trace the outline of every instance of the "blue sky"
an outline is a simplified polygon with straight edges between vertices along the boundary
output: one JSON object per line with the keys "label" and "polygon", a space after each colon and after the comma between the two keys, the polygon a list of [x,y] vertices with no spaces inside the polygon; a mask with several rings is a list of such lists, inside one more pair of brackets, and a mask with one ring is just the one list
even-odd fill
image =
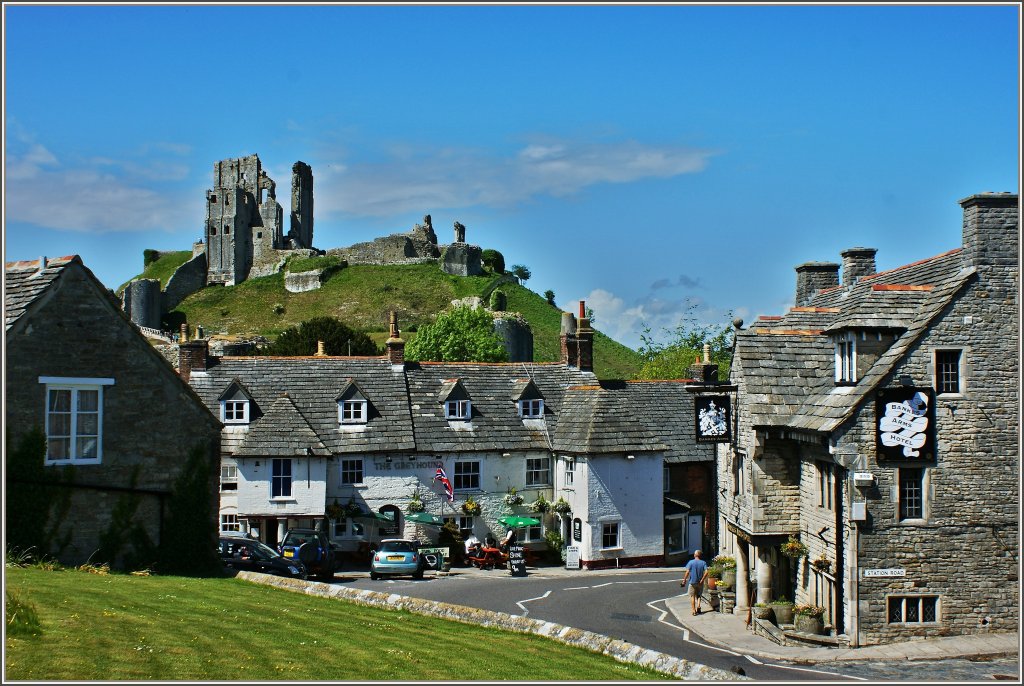
{"label": "blue sky", "polygon": [[595,309],[597,328],[634,348],[645,323],[658,335],[692,310],[706,323],[783,313],[792,304],[798,263],[840,260],[841,249],[875,246],[879,271],[960,247],[962,213],[957,201],[977,191],[1019,191],[1020,8],[1016,5],[620,6],[40,6],[5,4],[4,201],[5,261],[76,253],[112,289],[141,272],[143,249],[183,250],[202,236],[204,199],[216,160],[257,153],[287,202],[291,164],[300,159],[314,168],[314,245],[325,250],[408,230],[428,212],[441,242],[451,242],[453,221],[466,225],[468,242],[502,251],[508,263],[529,266],[533,291],[554,290],[558,304],[572,311],[580,298]]}

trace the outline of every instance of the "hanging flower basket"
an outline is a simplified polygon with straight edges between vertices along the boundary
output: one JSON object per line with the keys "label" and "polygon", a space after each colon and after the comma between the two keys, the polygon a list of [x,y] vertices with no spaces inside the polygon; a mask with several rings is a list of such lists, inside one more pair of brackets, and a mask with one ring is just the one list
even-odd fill
{"label": "hanging flower basket", "polygon": [[560,497],[552,506],[553,511],[561,515],[569,514],[572,510],[571,506],[564,498]]}
{"label": "hanging flower basket", "polygon": [[425,507],[420,498],[418,492],[415,492],[406,508],[407,512],[411,514],[416,513],[420,513],[425,511]]}
{"label": "hanging flower basket", "polygon": [[796,538],[790,535],[790,538],[784,543],[780,545],[780,550],[782,554],[788,557],[795,558],[805,557],[808,553],[808,548]]}
{"label": "hanging flower basket", "polygon": [[504,502],[509,506],[516,506],[524,504],[524,499],[522,495],[518,493],[514,487],[511,487],[504,498]]}
{"label": "hanging flower basket", "polygon": [[551,507],[551,503],[545,499],[543,495],[540,495],[530,506],[530,511],[537,513],[547,513]]}
{"label": "hanging flower basket", "polygon": [[356,517],[364,514],[364,509],[352,499],[350,498],[344,508],[346,517]]}
{"label": "hanging flower basket", "polygon": [[822,556],[816,559],[812,562],[812,566],[818,571],[828,573],[831,569],[831,562],[826,558]]}
{"label": "hanging flower basket", "polygon": [[346,514],[346,509],[337,502],[335,499],[326,509],[326,515],[328,519],[335,520],[339,520],[345,518]]}
{"label": "hanging flower basket", "polygon": [[482,511],[481,505],[474,500],[470,495],[463,504],[462,502],[461,508],[464,513],[469,516],[479,516]]}

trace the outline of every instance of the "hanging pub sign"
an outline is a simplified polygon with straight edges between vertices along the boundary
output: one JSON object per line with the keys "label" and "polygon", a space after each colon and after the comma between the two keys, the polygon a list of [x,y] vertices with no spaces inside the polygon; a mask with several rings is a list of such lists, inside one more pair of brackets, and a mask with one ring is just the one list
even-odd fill
{"label": "hanging pub sign", "polygon": [[694,398],[695,420],[695,434],[697,443],[708,443],[727,442],[731,440],[730,421],[730,397],[725,395],[699,395]]}
{"label": "hanging pub sign", "polygon": [[884,389],[878,392],[876,402],[876,446],[878,459],[905,460],[931,460],[935,455],[934,425],[935,421],[935,399],[934,390],[930,388],[900,387]]}
{"label": "hanging pub sign", "polygon": [[582,522],[580,518],[574,518],[572,524],[572,537],[574,541],[581,542],[582,540]]}

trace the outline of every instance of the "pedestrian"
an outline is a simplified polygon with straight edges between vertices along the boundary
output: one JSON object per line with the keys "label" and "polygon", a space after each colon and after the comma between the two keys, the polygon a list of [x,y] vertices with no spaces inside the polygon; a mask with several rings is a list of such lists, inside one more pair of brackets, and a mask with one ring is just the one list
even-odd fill
{"label": "pedestrian", "polygon": [[708,566],[702,559],[702,552],[698,550],[694,552],[694,558],[687,563],[684,569],[683,578],[680,584],[682,586],[687,587],[691,603],[692,614],[695,616],[700,614],[701,610],[700,606],[703,587],[708,575]]}

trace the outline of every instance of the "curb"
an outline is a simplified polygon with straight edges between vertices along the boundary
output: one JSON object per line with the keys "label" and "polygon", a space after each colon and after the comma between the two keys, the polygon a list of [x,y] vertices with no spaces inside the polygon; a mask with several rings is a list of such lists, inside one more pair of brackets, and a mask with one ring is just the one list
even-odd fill
{"label": "curb", "polygon": [[391,609],[403,609],[417,614],[512,631],[543,636],[570,646],[579,647],[610,656],[617,661],[636,664],[685,680],[710,681],[750,680],[736,674],[672,656],[592,632],[525,617],[374,591],[343,588],[328,583],[280,577],[253,572],[239,571],[236,578],[260,584],[321,597],[347,600],[361,605]]}

